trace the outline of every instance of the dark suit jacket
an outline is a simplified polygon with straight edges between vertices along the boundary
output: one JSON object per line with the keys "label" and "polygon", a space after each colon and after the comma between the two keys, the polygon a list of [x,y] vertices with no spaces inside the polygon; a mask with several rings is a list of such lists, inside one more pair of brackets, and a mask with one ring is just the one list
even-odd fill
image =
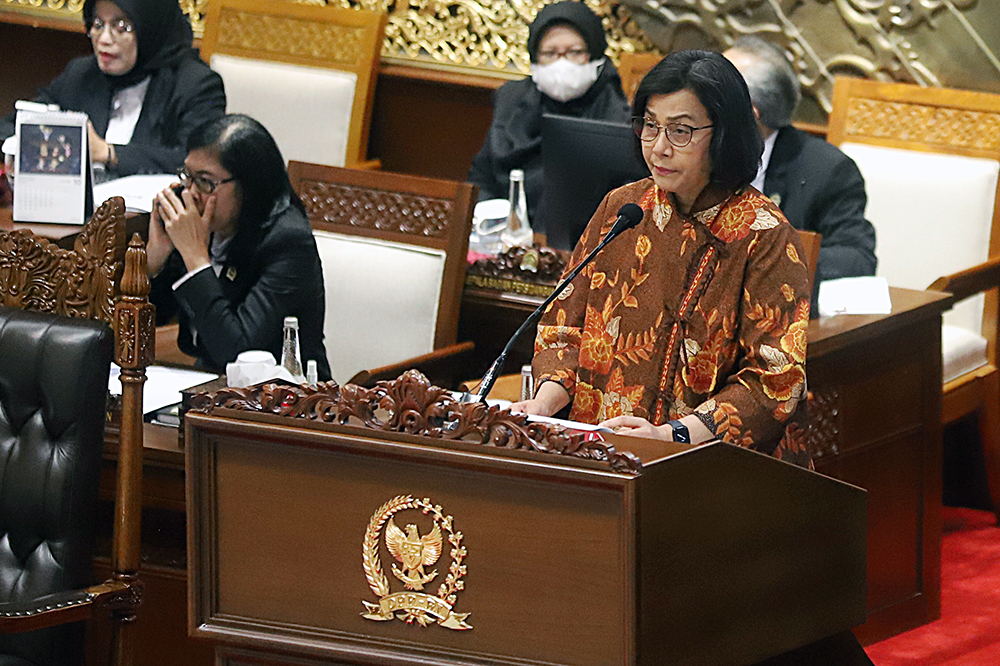
{"label": "dark suit jacket", "polygon": [[874,275],[876,267],[874,227],[863,217],[867,200],[863,179],[855,163],[836,147],[821,139],[791,127],[780,129],[766,171],[764,193],[776,203],[794,227],[823,234],[815,282],[843,277]]}
{"label": "dark suit jacket", "polygon": [[303,368],[309,359],[317,360],[319,379],[330,379],[330,370],[323,342],[325,295],[320,259],[309,223],[303,214],[285,201],[278,206],[263,226],[261,240],[253,250],[248,261],[238,264],[227,258],[218,277],[212,269],[201,270],[173,291],[172,284],[187,272],[179,253],[173,252],[161,273],[154,279],[150,296],[157,308],[157,324],[168,323],[176,313],[179,318],[178,346],[183,352],[197,357],[204,367],[220,372],[242,352],[249,350],[268,350],[280,361],[284,317],[298,316]]}
{"label": "dark suit jacket", "polygon": [[[224,115],[226,100],[221,78],[214,72],[193,52],[174,67],[158,69],[153,73],[131,141],[128,145],[116,146],[117,166],[113,172],[116,177],[142,173],[174,173],[181,167],[186,156],[186,141],[191,132],[200,124]],[[107,128],[113,91],[97,64],[95,57],[91,55],[72,60],[63,72],[36,96],[36,101],[58,104],[63,110],[85,112],[100,136],[104,136]],[[15,130],[15,112],[0,120],[0,139],[13,135]]]}

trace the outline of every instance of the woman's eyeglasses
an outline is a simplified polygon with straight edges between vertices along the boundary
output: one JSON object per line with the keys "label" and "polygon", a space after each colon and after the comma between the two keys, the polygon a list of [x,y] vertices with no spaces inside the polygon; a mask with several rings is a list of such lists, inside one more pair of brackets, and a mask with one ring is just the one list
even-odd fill
{"label": "woman's eyeglasses", "polygon": [[98,37],[106,28],[109,29],[111,35],[115,38],[122,38],[134,35],[134,29],[132,24],[126,19],[122,18],[105,23],[101,18],[95,17],[92,22],[88,32],[91,37]]}
{"label": "woman's eyeglasses", "polygon": [[634,117],[632,121],[633,129],[641,141],[648,143],[655,142],[662,130],[670,144],[679,148],[684,147],[690,144],[696,131],[711,128],[712,124],[699,127],[695,127],[682,123],[669,123],[661,125],[646,117]]}
{"label": "woman's eyeglasses", "polygon": [[182,168],[178,171],[177,175],[183,186],[187,189],[196,191],[204,195],[210,195],[221,185],[229,182],[236,181],[236,177],[232,177],[219,181],[214,181],[206,177],[198,175],[192,175]]}
{"label": "woman's eyeglasses", "polygon": [[563,57],[576,64],[587,64],[590,60],[590,55],[588,49],[578,48],[572,48],[565,51],[547,50],[538,52],[537,60],[539,64],[550,64]]}

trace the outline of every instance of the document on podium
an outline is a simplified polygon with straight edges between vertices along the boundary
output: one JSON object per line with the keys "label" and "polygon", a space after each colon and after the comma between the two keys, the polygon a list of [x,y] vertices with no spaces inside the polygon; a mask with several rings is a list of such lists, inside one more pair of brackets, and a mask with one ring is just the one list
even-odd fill
{"label": "document on podium", "polygon": [[[217,374],[188,369],[159,366],[149,366],[146,370],[147,379],[143,388],[143,413],[147,415],[168,406],[181,402],[182,397],[181,392],[190,387],[218,378]],[[116,365],[112,364],[108,387],[111,394],[118,395],[122,394],[122,386],[119,378],[121,369]]]}
{"label": "document on podium", "polygon": [[16,118],[16,138],[17,154],[14,171],[13,219],[22,222],[30,222],[79,225],[84,223],[89,171],[87,117],[84,113],[46,110],[42,111],[18,110]]}

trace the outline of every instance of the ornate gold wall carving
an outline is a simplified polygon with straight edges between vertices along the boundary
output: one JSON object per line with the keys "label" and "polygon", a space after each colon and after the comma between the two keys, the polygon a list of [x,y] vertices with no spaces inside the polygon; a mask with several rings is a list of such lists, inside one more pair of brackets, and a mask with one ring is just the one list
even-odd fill
{"label": "ornate gold wall carving", "polygon": [[[807,120],[823,121],[829,109],[833,77],[838,74],[996,92],[1000,92],[1000,21],[995,20],[996,0],[623,0],[616,2],[585,0],[604,20],[614,61],[622,51],[671,50],[694,47],[723,49],[741,34],[758,34],[784,46],[792,57],[807,99],[801,115]],[[390,14],[382,56],[390,61],[510,77],[519,76],[530,71],[526,52],[527,26],[544,4],[543,0],[452,0],[443,3],[426,0],[297,0],[309,4],[334,3],[343,6],[385,10]],[[0,12],[16,12],[59,19],[78,25],[83,0],[0,0]],[[179,0],[199,36],[209,0]]]}
{"label": "ornate gold wall carving", "polygon": [[823,121],[829,109],[834,75],[843,75],[994,92],[1000,92],[1000,22],[995,20],[996,0],[649,0],[622,0],[633,11],[633,19],[663,52],[687,47],[724,48],[742,34],[756,34],[782,46],[790,53],[807,101],[801,114],[808,120]]}

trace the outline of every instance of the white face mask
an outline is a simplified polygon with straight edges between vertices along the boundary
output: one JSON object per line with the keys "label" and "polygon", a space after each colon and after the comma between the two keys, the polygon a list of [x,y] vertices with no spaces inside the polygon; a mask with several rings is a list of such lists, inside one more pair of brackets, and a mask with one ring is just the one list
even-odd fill
{"label": "white face mask", "polygon": [[574,63],[563,57],[550,64],[532,64],[532,79],[541,92],[558,101],[565,102],[580,97],[592,86],[599,76],[600,67],[604,64],[605,58],[583,64]]}

